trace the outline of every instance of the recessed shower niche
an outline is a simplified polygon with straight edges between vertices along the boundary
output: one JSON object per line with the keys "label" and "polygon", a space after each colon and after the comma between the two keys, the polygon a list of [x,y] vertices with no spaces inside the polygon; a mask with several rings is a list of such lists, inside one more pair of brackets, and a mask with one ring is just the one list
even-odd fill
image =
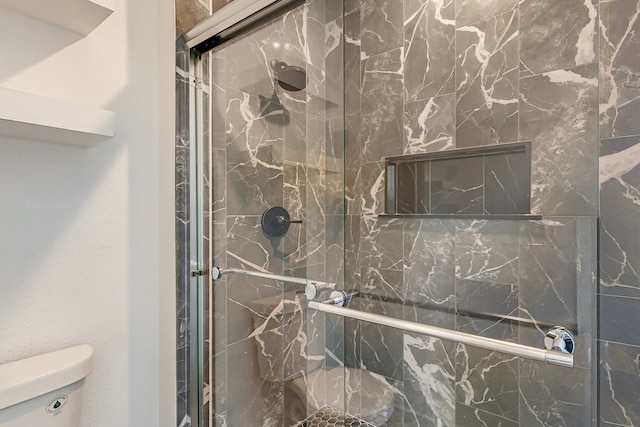
{"label": "recessed shower niche", "polygon": [[413,155],[389,157],[385,159],[386,190],[385,203],[385,214],[404,216],[410,215],[447,216],[452,215],[525,217],[531,219],[530,208],[531,180],[531,146],[530,141],[492,146],[485,146]]}

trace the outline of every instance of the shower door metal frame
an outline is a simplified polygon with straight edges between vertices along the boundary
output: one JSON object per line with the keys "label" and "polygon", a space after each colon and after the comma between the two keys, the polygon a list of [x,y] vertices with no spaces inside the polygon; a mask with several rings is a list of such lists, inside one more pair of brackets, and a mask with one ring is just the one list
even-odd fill
{"label": "shower door metal frame", "polygon": [[189,329],[189,343],[188,414],[191,418],[191,425],[204,426],[203,417],[204,395],[203,388],[204,380],[203,363],[205,355],[204,338],[205,327],[204,294],[204,287],[208,284],[207,263],[204,245],[204,211],[209,208],[203,206],[205,186],[203,173],[205,168],[204,150],[203,113],[203,91],[202,60],[200,55],[189,49],[189,68],[188,72],[189,84],[188,100],[189,122],[189,205],[190,213],[189,242],[189,289],[187,297],[189,309],[188,325]]}

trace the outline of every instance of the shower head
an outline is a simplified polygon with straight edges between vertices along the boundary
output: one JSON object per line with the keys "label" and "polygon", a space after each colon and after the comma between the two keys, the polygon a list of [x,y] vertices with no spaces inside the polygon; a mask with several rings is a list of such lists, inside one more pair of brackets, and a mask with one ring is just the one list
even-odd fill
{"label": "shower head", "polygon": [[270,64],[274,72],[275,81],[285,90],[290,91],[299,91],[305,89],[307,84],[307,77],[306,72],[303,68],[296,66],[290,66],[284,62],[273,59]]}

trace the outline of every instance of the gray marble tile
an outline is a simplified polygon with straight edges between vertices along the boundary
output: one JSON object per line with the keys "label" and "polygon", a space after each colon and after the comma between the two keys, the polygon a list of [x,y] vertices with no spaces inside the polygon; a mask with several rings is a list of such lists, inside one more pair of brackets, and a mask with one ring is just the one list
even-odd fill
{"label": "gray marble tile", "polygon": [[[241,425],[280,427],[283,422],[283,387],[282,383],[262,379],[258,363],[257,356],[259,345],[255,339],[247,339],[229,347],[228,351],[227,368],[229,376],[233,379],[233,387],[228,387],[228,410],[227,419],[230,426]],[[277,335],[277,330],[263,335]],[[262,336],[262,338],[275,338]]]}
{"label": "gray marble tile", "polygon": [[282,298],[283,291],[281,287],[267,285],[258,279],[252,278],[237,277],[228,279],[227,298],[227,340],[229,345],[264,332],[274,330],[282,325],[282,311],[283,307]]}
{"label": "gray marble tile", "polygon": [[307,117],[305,111],[289,109],[290,115],[290,120],[287,126],[283,126],[282,160],[286,162],[307,163],[307,151],[311,151],[313,146],[319,143],[324,143],[324,131],[319,136],[317,132],[311,135],[307,140],[307,129],[313,127],[313,123],[309,123],[312,119]]}
{"label": "gray marble tile", "polygon": [[[344,331],[341,342],[342,346],[341,351],[344,356],[343,362],[346,367],[359,367],[361,358],[361,326],[362,322],[353,319],[341,318],[344,320],[332,322],[336,325],[338,331],[340,327]],[[352,413],[359,413],[359,403],[360,396],[358,395],[351,404],[358,405],[358,409],[353,411]],[[328,357],[327,362],[328,366],[334,365],[341,363],[342,361],[336,361],[334,357],[331,363]],[[331,316],[327,316],[328,320]],[[329,326],[327,326],[327,330],[329,330]]]}
{"label": "gray marble tile", "polygon": [[344,240],[344,245],[345,249],[344,256],[344,269],[343,273],[344,281],[343,285],[345,290],[359,290],[360,282],[360,261],[361,257],[360,250],[360,230],[361,220],[360,216],[347,215],[345,219]]}
{"label": "gray marble tile", "polygon": [[598,425],[600,427],[631,427],[629,426],[625,426],[623,425],[610,423],[602,420],[601,419]]}
{"label": "gray marble tile", "polygon": [[227,260],[229,268],[254,269],[262,269],[270,272],[274,274],[281,274],[283,270],[282,251],[279,240],[268,236],[262,231],[260,216],[229,216],[227,220],[228,225],[227,236]]}
{"label": "gray marble tile", "polygon": [[430,181],[431,195],[430,212],[434,214],[483,214],[483,196],[484,192],[483,179],[483,157],[467,157],[465,158],[431,160]]}
{"label": "gray marble tile", "polygon": [[283,426],[296,426],[307,417],[307,409],[308,403],[307,396],[299,396],[289,384],[285,383],[284,387],[283,400],[284,415],[283,420]]}
{"label": "gray marble tile", "polygon": [[404,410],[404,426],[423,427],[451,426],[455,425],[455,344],[429,337],[404,334],[403,352],[404,356],[404,391],[406,399]]}
{"label": "gray marble tile", "polygon": [[212,5],[213,6],[212,8],[213,12],[216,12],[233,1],[234,0],[213,0]]}
{"label": "gray marble tile", "polygon": [[627,426],[640,425],[640,408],[638,404],[638,390],[640,390],[640,347],[629,346],[608,342],[600,342],[600,388],[599,409],[601,422]]}
{"label": "gray marble tile", "polygon": [[636,135],[640,134],[640,125],[637,118],[640,113],[640,23],[638,7],[636,0],[609,0],[600,2],[600,44],[601,48],[600,65],[600,138],[619,136]]}
{"label": "gray marble tile", "polygon": [[515,317],[519,315],[518,310],[519,303],[518,294],[518,286],[514,284],[504,284],[457,279],[455,283],[456,291],[456,330],[477,335],[498,339],[511,341],[518,340],[518,325],[502,316],[510,316]]}
{"label": "gray marble tile", "polygon": [[325,41],[324,76],[324,92],[326,101],[325,105],[326,117],[333,118],[344,117],[345,107],[345,48],[344,20],[341,18],[325,25]]}
{"label": "gray marble tile", "polygon": [[360,29],[360,9],[356,8],[345,14],[344,19],[344,30],[345,34],[344,47],[344,84],[345,92],[344,96],[345,108],[345,115],[358,114],[360,113],[361,75],[361,52]]}
{"label": "gray marble tile", "polygon": [[317,368],[324,363],[325,342],[326,334],[324,318],[320,313],[306,309],[307,300],[303,293],[292,291],[284,293],[283,322],[282,330],[284,344],[280,355],[283,359],[283,377],[286,381],[291,378],[300,376]]}
{"label": "gray marble tile", "polygon": [[176,388],[177,386],[176,411],[177,421],[178,425],[185,419],[189,418],[188,414],[189,410],[188,405],[188,391],[189,393],[188,383],[189,373],[187,368],[187,364],[183,358],[184,353],[179,350],[177,354],[176,375]]}
{"label": "gray marble tile", "polygon": [[403,380],[402,347],[402,331],[392,328],[375,324],[367,323],[362,323],[360,327],[360,369],[389,378],[399,381]]}
{"label": "gray marble tile", "polygon": [[389,210],[390,206],[394,201],[390,199],[384,203],[386,212],[404,214],[429,213],[429,200],[428,181],[426,190],[421,188],[425,182],[424,175],[428,179],[429,173],[429,163],[424,164],[410,163],[401,163],[397,165],[397,196],[396,209]]}
{"label": "gray marble tile", "polygon": [[[227,279],[228,286],[227,293],[227,308],[228,342],[233,343],[264,330],[270,330],[278,326],[281,320],[277,315],[282,309],[281,301],[282,287],[278,282],[248,277],[231,275]],[[228,223],[227,242],[227,260],[229,268],[254,269],[279,274],[283,273],[282,249],[275,246],[278,242],[270,240],[261,230],[260,217],[230,217]],[[270,306],[259,303],[263,298],[281,295],[279,300],[272,301]]]}
{"label": "gray marble tile", "polygon": [[364,309],[368,312],[385,315],[391,317],[402,318],[403,293],[403,272],[396,270],[386,270],[368,267],[362,268],[362,280],[358,302],[359,309]]}
{"label": "gray marble tile", "polygon": [[530,214],[531,176],[531,167],[530,160],[525,153],[505,153],[498,155],[488,155],[484,157],[484,182],[485,186],[484,203],[484,211],[488,214]]}
{"label": "gray marble tile", "polygon": [[554,71],[544,74],[520,80],[520,140],[532,140],[532,213],[548,215],[598,216],[598,189],[596,171],[598,145],[596,121],[598,110],[596,97],[597,89],[597,64],[591,64],[570,69]]}
{"label": "gray marble tile", "polygon": [[402,154],[403,146],[403,88],[402,47],[394,50],[365,59],[361,66],[364,72],[361,101],[361,134],[362,160],[367,161],[379,161],[386,156]]}
{"label": "gray marble tile", "polygon": [[303,139],[304,142],[298,141],[299,146],[304,147],[305,151],[305,159],[303,163],[318,170],[325,170],[327,167],[328,149],[331,135],[328,126],[328,120],[325,116],[319,117],[309,116],[307,111],[306,123],[306,127]]}
{"label": "gray marble tile", "polygon": [[402,7],[399,7],[398,2],[394,0],[363,0],[360,2],[361,24],[361,44],[364,57],[371,57],[383,52],[387,52],[402,47],[403,13]]}
{"label": "gray marble tile", "polygon": [[604,341],[612,341],[631,345],[640,346],[640,330],[636,327],[640,321],[640,299],[604,295],[600,295],[599,300],[600,334],[599,338]]}
{"label": "gray marble tile", "polygon": [[403,154],[419,154],[434,151],[439,151],[456,148],[456,137],[455,94],[452,93],[405,104],[404,113],[404,122],[405,138]]}
{"label": "gray marble tile", "polygon": [[[402,352],[402,346],[403,334],[401,330],[361,321],[360,330],[360,368],[401,382],[403,377]],[[361,294],[352,307],[365,312],[379,314],[393,318],[402,318],[403,307],[401,298],[402,292],[402,271],[384,270],[372,268],[364,268],[362,274]]]}
{"label": "gray marble tile", "polygon": [[455,408],[456,412],[456,427],[484,427],[488,426],[495,427],[519,427],[518,423],[498,416],[463,404],[457,403]]}
{"label": "gray marble tile", "polygon": [[213,372],[215,383],[211,398],[214,405],[212,409],[213,412],[212,417],[213,421],[212,425],[220,427],[228,425],[227,420],[227,408],[228,404],[227,393],[227,353],[225,352],[215,356],[213,360]]}
{"label": "gray marble tile", "polygon": [[514,9],[518,6],[518,0],[456,0],[456,25],[461,26],[487,19]]}
{"label": "gray marble tile", "polygon": [[469,406],[512,421],[517,422],[519,416],[518,403],[519,396],[518,383],[518,357],[459,344],[456,348],[456,402]]}
{"label": "gray marble tile", "polygon": [[[269,207],[282,205],[283,199],[282,189],[283,185],[283,177],[282,164],[274,159],[272,147],[267,146],[259,148],[253,152],[245,151],[234,156],[235,160],[229,160],[227,164],[227,212],[231,215],[259,215]],[[227,150],[228,158],[231,156]]]}
{"label": "gray marble tile", "polygon": [[311,1],[306,3],[303,9],[295,19],[295,24],[290,26],[290,32],[285,34],[285,40],[294,42],[303,46],[304,50],[304,57],[307,64],[323,70],[326,64],[327,49],[326,48],[327,29],[326,2],[320,1]]}
{"label": "gray marble tile", "polygon": [[[176,0],[176,31],[178,35],[192,28],[210,15],[210,11],[209,7],[201,2],[188,0]],[[229,1],[227,0],[216,0],[216,3],[224,1]]]}
{"label": "gray marble tile", "polygon": [[519,277],[518,265],[519,261],[519,225],[517,221],[506,221],[494,220],[490,221],[472,220],[465,220],[456,222],[455,252],[456,256],[456,278],[509,284],[518,283]]}
{"label": "gray marble tile", "polygon": [[324,182],[326,188],[324,192],[324,210],[327,215],[343,215],[345,210],[345,178],[346,174],[345,169],[345,121],[344,117],[337,117],[326,120],[326,150],[325,163],[324,167],[320,167],[324,172]]}
{"label": "gray marble tile", "polygon": [[360,117],[357,115],[350,115],[345,117],[345,148],[344,171],[345,172],[344,193],[347,214],[352,215],[358,215],[361,211],[361,202],[359,186],[361,182],[360,180],[361,166],[360,157],[361,153],[360,136]]}
{"label": "gray marble tile", "polygon": [[[384,395],[389,391],[393,392],[394,397],[390,408],[385,411],[381,411],[376,417],[364,417],[362,413],[358,414],[361,418],[368,418],[365,420],[376,426],[399,427],[403,427],[404,395],[403,390],[404,386],[404,382],[382,377],[376,377],[376,387],[361,387],[361,401],[373,406],[375,402],[379,402],[386,397]],[[347,422],[345,425],[349,425]]]}
{"label": "gray marble tile", "polygon": [[226,52],[222,50],[211,54],[211,71],[212,75],[211,88],[211,115],[210,115],[212,139],[212,147],[215,149],[224,149],[226,144],[226,132],[227,128],[226,119],[227,86],[226,77]]}
{"label": "gray marble tile", "polygon": [[360,164],[359,174],[357,178],[356,187],[358,191],[358,199],[359,209],[356,211],[369,221],[374,220],[376,216],[385,212],[385,166],[383,162],[370,162]]}
{"label": "gray marble tile", "polygon": [[456,147],[467,147],[518,141],[518,11],[513,11],[482,21],[460,27],[456,30],[456,36],[457,128]]}
{"label": "gray marble tile", "polygon": [[[212,288],[213,292],[213,306],[214,310],[212,314],[213,330],[213,336],[211,337],[213,345],[211,354],[214,355],[218,354],[226,350],[227,340],[228,342],[227,331],[227,285],[225,277],[213,282]],[[207,317],[212,315],[210,313]]]}
{"label": "gray marble tile", "polygon": [[640,248],[637,243],[637,238],[640,227],[639,217],[640,209],[637,202],[640,198],[640,137],[630,137],[602,140],[600,146],[600,292],[609,295],[640,297]]}
{"label": "gray marble tile", "polygon": [[577,278],[578,274],[577,257],[576,224],[574,219],[557,218],[540,221],[533,221],[521,224],[520,261],[521,274],[520,279],[520,293],[521,309],[533,318],[547,323],[574,324],[576,320],[577,296],[578,285]]}
{"label": "gray marble tile", "polygon": [[520,411],[519,425],[524,426],[567,427],[582,427],[591,425],[592,413],[591,403],[593,390],[591,390],[591,371],[577,368],[569,369],[540,362],[525,360],[521,360],[519,369],[520,393],[519,405]]}
{"label": "gray marble tile", "polygon": [[328,0],[324,1],[325,5],[325,22],[330,22],[340,18],[345,11],[345,4],[344,0]]}
{"label": "gray marble tile", "polygon": [[403,241],[402,238],[402,224],[399,220],[383,218],[371,218],[361,217],[360,232],[360,251],[359,256],[361,266],[373,267],[392,270],[401,270],[403,261],[402,250]]}
{"label": "gray marble tile", "polygon": [[586,258],[583,254],[595,255],[596,247],[595,237],[591,228],[595,228],[595,222],[572,218],[547,218],[542,221],[532,221],[521,224],[520,262],[521,275],[519,292],[521,317],[534,321],[534,326],[522,324],[520,328],[520,343],[538,347],[542,345],[545,331],[555,325],[561,325],[573,331],[576,337],[576,366],[587,368],[591,366],[592,354],[592,340],[595,335],[594,301],[596,269],[595,262]]}
{"label": "gray marble tile", "polygon": [[339,285],[344,288],[345,279],[344,275],[345,269],[345,255],[346,247],[345,243],[346,235],[345,229],[346,227],[346,221],[343,215],[326,215],[325,229],[326,239],[325,243],[324,278],[325,280]]}
{"label": "gray marble tile", "polygon": [[[429,314],[427,323],[436,326],[447,327],[450,319],[446,314],[451,309],[455,308],[455,289],[454,270],[455,266],[454,239],[454,226],[451,220],[424,219],[422,220],[404,220],[404,283],[405,319],[415,321],[425,321],[425,315]],[[425,311],[420,311],[421,306]]]}
{"label": "gray marble tile", "polygon": [[291,224],[288,232],[282,239],[281,245],[284,264],[285,268],[292,269],[307,265],[324,264],[325,232],[325,227],[323,219],[323,212],[324,202],[323,198],[324,182],[324,175],[316,169],[305,167],[301,165],[294,165],[284,164],[284,206],[289,212],[293,220],[302,220],[303,224]]}
{"label": "gray marble tile", "polygon": [[523,75],[539,74],[544,72],[569,68],[584,64],[596,62],[598,58],[598,0],[566,0],[559,2],[552,0],[521,0],[519,8],[521,17],[520,26],[520,68]]}
{"label": "gray marble tile", "polygon": [[404,0],[404,67],[405,101],[410,102],[427,99],[440,95],[453,92],[455,88],[455,0],[436,1],[428,0]]}

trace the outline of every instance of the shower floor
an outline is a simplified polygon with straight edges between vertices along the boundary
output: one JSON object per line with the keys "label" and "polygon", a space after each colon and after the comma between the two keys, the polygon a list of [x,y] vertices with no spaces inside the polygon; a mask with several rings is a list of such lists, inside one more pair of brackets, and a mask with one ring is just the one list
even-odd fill
{"label": "shower floor", "polygon": [[313,414],[296,426],[297,427],[377,427],[372,424],[366,422],[355,417],[328,406],[325,406]]}

